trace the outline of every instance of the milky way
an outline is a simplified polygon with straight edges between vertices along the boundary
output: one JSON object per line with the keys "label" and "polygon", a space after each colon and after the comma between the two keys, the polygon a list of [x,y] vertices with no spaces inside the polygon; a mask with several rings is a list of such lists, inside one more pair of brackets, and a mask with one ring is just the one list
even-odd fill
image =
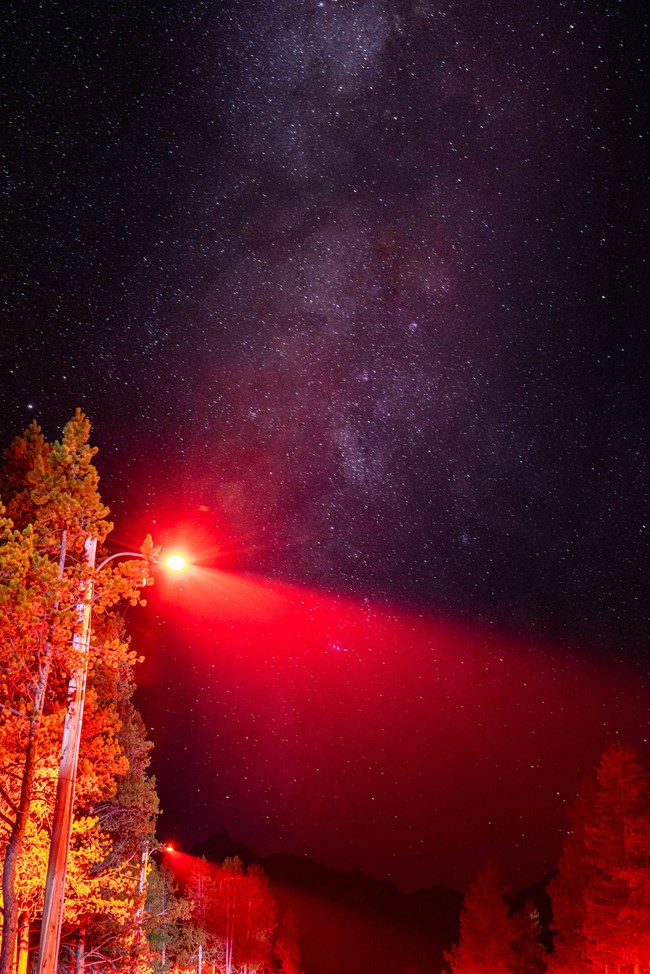
{"label": "milky way", "polygon": [[398,0],[167,3],[7,7],[5,87],[9,92],[3,173],[9,249],[4,263],[3,442],[36,417],[52,436],[79,404],[91,415],[106,498],[124,539],[182,521],[189,535],[222,552],[209,563],[234,579],[251,572],[292,606],[290,623],[246,624],[243,608],[219,618],[219,588],[174,619],[167,599],[133,622],[148,654],[141,700],[154,740],[167,826],[190,841],[226,824],[243,837],[393,877],[406,886],[439,880],[464,884],[492,851],[521,882],[557,859],[566,803],[611,737],[629,739],[648,760],[647,477],[642,339],[647,287],[641,146],[647,134],[647,26],[625,2],[501,4]]}

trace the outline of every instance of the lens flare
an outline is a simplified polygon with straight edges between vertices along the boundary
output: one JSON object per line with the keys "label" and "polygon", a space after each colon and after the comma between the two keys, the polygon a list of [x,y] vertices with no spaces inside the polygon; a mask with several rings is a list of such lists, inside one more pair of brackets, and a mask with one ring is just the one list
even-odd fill
{"label": "lens flare", "polygon": [[165,564],[167,568],[174,572],[180,572],[185,570],[189,564],[187,559],[182,555],[178,553],[171,553],[165,560]]}

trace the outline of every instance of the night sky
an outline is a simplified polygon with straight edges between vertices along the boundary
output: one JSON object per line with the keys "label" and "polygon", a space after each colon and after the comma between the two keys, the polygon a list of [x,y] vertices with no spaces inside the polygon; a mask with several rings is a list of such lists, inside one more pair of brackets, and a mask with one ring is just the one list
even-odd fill
{"label": "night sky", "polygon": [[155,744],[154,767],[165,812],[160,831],[187,847],[224,826],[259,852],[290,851],[394,881],[407,890],[436,882],[465,886],[488,856],[496,857],[512,887],[534,880],[557,863],[569,802],[609,741],[628,741],[650,765],[645,322],[648,316],[648,26],[628,0],[535,0],[519,4],[482,0],[362,0],[10,2],[3,8],[3,210],[1,423],[4,446],[35,417],[53,438],[79,404],[92,419],[104,497],[117,521],[112,550],[139,544],[149,529],[159,541],[188,544],[199,566],[181,581],[159,580],[148,607],[126,615],[136,645],[146,653],[138,699]]}

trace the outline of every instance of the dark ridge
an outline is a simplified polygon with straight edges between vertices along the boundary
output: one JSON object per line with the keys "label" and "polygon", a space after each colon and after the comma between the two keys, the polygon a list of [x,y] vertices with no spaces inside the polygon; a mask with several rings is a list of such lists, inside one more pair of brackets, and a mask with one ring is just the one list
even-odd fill
{"label": "dark ridge", "polygon": [[244,865],[259,864],[268,877],[281,914],[292,911],[297,922],[304,974],[359,974],[370,970],[375,974],[393,974],[411,969],[424,974],[435,974],[442,970],[443,952],[450,947],[458,935],[458,923],[463,897],[458,891],[444,886],[434,886],[408,894],[402,893],[391,881],[371,879],[359,869],[349,871],[330,868],[308,858],[289,854],[255,855],[244,842],[233,840],[224,827],[216,835],[192,848],[192,855],[203,856],[209,861],[218,862],[237,855]]}
{"label": "dark ridge", "polygon": [[[410,893],[403,893],[391,881],[371,879],[359,869],[344,870],[328,867],[307,857],[290,854],[257,855],[242,841],[234,840],[223,826],[217,834],[195,846],[191,855],[202,856],[212,863],[237,856],[245,866],[259,864],[269,879],[281,916],[291,910],[297,921],[299,945],[305,974],[402,974],[405,970],[418,974],[441,974],[444,954],[458,938],[463,895],[450,887],[436,885]],[[552,943],[552,912],[548,885],[558,872],[554,871],[506,899],[511,914],[521,912],[531,903],[539,914],[542,944],[550,951]]]}

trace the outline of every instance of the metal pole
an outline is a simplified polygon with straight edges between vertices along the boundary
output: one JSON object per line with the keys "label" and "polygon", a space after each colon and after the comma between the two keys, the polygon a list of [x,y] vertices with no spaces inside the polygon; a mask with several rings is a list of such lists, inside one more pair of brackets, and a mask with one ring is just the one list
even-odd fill
{"label": "metal pole", "polygon": [[141,857],[141,866],[138,889],[139,896],[142,897],[142,903],[138,912],[144,913],[144,896],[147,884],[147,873],[149,857],[149,845],[146,844]]}
{"label": "metal pole", "polygon": [[[63,902],[76,778],[78,762],[85,695],[91,626],[93,587],[92,579],[88,573],[82,581],[76,607],[77,617],[77,630],[73,638],[74,666],[68,689],[68,704],[65,720],[58,781],[55,801],[42,922],[37,974],[54,974],[58,958],[63,910]],[[97,542],[95,538],[87,537],[85,544],[85,559],[89,573],[94,568]]]}
{"label": "metal pole", "polygon": [[149,847],[146,843],[141,859],[141,864],[138,888],[139,902],[136,913],[136,928],[134,941],[136,949],[139,950],[143,935],[142,930],[144,920],[147,883],[147,875],[149,860]]}

